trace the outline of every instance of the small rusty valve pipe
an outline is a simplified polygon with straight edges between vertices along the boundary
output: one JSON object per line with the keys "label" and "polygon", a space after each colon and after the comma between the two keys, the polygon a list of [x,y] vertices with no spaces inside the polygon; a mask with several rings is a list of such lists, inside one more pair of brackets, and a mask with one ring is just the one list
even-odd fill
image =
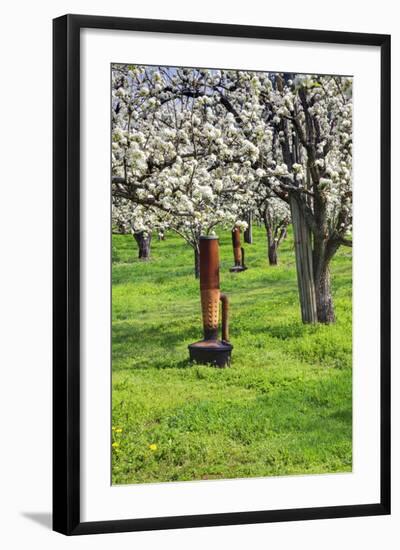
{"label": "small rusty valve pipe", "polygon": [[235,226],[232,231],[232,240],[234,260],[234,267],[230,268],[230,272],[240,272],[246,270],[247,268],[244,263],[244,250],[241,246],[240,235],[240,227]]}
{"label": "small rusty valve pipe", "polygon": [[[226,366],[230,361],[231,353],[233,346],[229,343],[228,314],[229,307],[227,295],[220,293],[219,270],[219,245],[218,238],[213,236],[202,236],[200,239],[200,289],[204,339],[188,346],[189,350],[190,360],[198,363],[207,364],[211,364],[221,367]],[[222,340],[218,340],[219,313],[220,301],[222,305]]]}
{"label": "small rusty valve pipe", "polygon": [[222,342],[229,343],[229,302],[228,297],[225,293],[220,293],[220,299],[222,306]]}

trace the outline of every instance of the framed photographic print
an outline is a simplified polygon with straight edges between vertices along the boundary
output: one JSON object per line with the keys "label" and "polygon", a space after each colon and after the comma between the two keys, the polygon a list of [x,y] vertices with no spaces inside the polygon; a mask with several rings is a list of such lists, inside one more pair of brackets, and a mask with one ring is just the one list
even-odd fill
{"label": "framed photographic print", "polygon": [[67,535],[390,514],[390,37],[385,35],[74,15],[54,19],[54,529]]}

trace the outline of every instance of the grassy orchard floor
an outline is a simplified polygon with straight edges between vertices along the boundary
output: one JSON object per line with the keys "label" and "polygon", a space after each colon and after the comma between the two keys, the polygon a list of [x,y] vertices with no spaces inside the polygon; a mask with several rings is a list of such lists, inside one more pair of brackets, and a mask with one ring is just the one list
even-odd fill
{"label": "grassy orchard floor", "polygon": [[223,369],[189,365],[187,345],[203,337],[198,282],[193,275],[193,252],[181,238],[169,233],[165,241],[153,241],[151,262],[138,262],[136,247],[131,236],[113,235],[113,343],[112,347],[113,411],[113,483],[117,484],[351,471],[352,464],[351,348],[352,344],[351,305],[352,265],[350,249],[341,248],[333,263],[332,272],[337,321],[334,326],[307,326],[300,323],[293,246],[290,236],[281,246],[279,267],[268,267],[266,260],[265,231],[255,227],[253,245],[246,245],[248,271],[231,275],[228,268],[233,264],[230,231],[220,232],[221,289],[229,295],[231,307],[231,341],[234,346],[231,368]]}

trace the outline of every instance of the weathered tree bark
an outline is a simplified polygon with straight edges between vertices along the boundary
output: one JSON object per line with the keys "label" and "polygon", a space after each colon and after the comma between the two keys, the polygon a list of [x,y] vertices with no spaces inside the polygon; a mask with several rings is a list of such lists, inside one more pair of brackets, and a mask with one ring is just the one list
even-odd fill
{"label": "weathered tree bark", "polygon": [[278,264],[277,251],[277,244],[275,240],[273,240],[272,243],[268,243],[268,255],[269,265],[274,266]]}
{"label": "weathered tree bark", "polygon": [[152,236],[151,233],[147,233],[143,231],[139,232],[134,232],[133,235],[135,239],[138,246],[138,258],[141,260],[146,261],[150,259],[151,241]]}
{"label": "weathered tree bark", "polygon": [[248,244],[252,244],[253,243],[252,224],[253,215],[252,217],[252,211],[248,211],[246,216],[246,220],[248,225],[247,229],[244,232],[244,242]]}
{"label": "weathered tree bark", "polygon": [[267,241],[267,251],[268,261],[270,266],[274,266],[278,265],[278,249],[282,241],[286,238],[287,232],[287,228],[288,220],[276,223],[271,216],[267,208],[264,209],[263,216],[264,226],[266,231]]}
{"label": "weathered tree bark", "polygon": [[293,196],[290,202],[294,239],[298,286],[301,310],[301,314],[303,323],[315,323],[318,321],[315,286],[314,282],[313,257],[311,233],[300,207]]}
{"label": "weathered tree bark", "polygon": [[267,253],[268,257],[269,265],[274,266],[278,264],[277,251],[278,246],[278,242],[274,238],[274,234],[272,228],[268,222],[268,217],[266,212],[264,216],[264,221],[266,230],[267,238]]}
{"label": "weathered tree bark", "polygon": [[318,321],[322,323],[331,323],[335,322],[335,317],[332,293],[331,287],[330,264],[331,260],[337,251],[340,245],[338,241],[334,239],[328,240],[314,237],[313,263],[314,267],[314,275]]}
{"label": "weathered tree bark", "polygon": [[318,278],[315,281],[317,311],[318,321],[321,323],[331,323],[335,322],[335,316],[332,296],[331,287],[331,282],[329,266],[326,266],[319,274]]}
{"label": "weathered tree bark", "polygon": [[200,276],[200,257],[199,250],[196,245],[196,247],[194,247],[194,271],[195,277],[197,280]]}

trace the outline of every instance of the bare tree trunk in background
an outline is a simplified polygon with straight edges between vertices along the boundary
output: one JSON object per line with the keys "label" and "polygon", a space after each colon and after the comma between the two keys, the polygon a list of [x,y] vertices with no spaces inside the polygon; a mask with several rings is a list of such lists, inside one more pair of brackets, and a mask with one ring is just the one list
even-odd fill
{"label": "bare tree trunk in background", "polygon": [[278,264],[277,253],[277,244],[275,240],[272,240],[272,243],[268,242],[268,255],[269,265],[274,266]]}
{"label": "bare tree trunk in background", "polygon": [[277,243],[274,238],[273,229],[270,224],[267,213],[265,211],[264,217],[264,221],[267,237],[267,252],[269,264],[272,266],[277,265],[278,261],[277,254]]}
{"label": "bare tree trunk in background", "polygon": [[140,260],[147,261],[150,259],[151,241],[152,237],[151,233],[147,233],[143,231],[139,232],[134,232],[133,235],[138,246],[138,257]]}
{"label": "bare tree trunk in background", "polygon": [[269,213],[267,208],[263,212],[264,225],[266,230],[267,240],[267,251],[268,261],[270,266],[274,266],[278,265],[278,249],[282,241],[286,238],[287,232],[287,227],[288,221],[284,221],[278,224],[274,222]]}
{"label": "bare tree trunk in background", "polygon": [[252,226],[253,222],[253,217],[252,212],[251,210],[247,212],[246,217],[246,222],[248,223],[248,227],[247,228],[244,232],[244,242],[248,244],[252,244],[253,242]]}

